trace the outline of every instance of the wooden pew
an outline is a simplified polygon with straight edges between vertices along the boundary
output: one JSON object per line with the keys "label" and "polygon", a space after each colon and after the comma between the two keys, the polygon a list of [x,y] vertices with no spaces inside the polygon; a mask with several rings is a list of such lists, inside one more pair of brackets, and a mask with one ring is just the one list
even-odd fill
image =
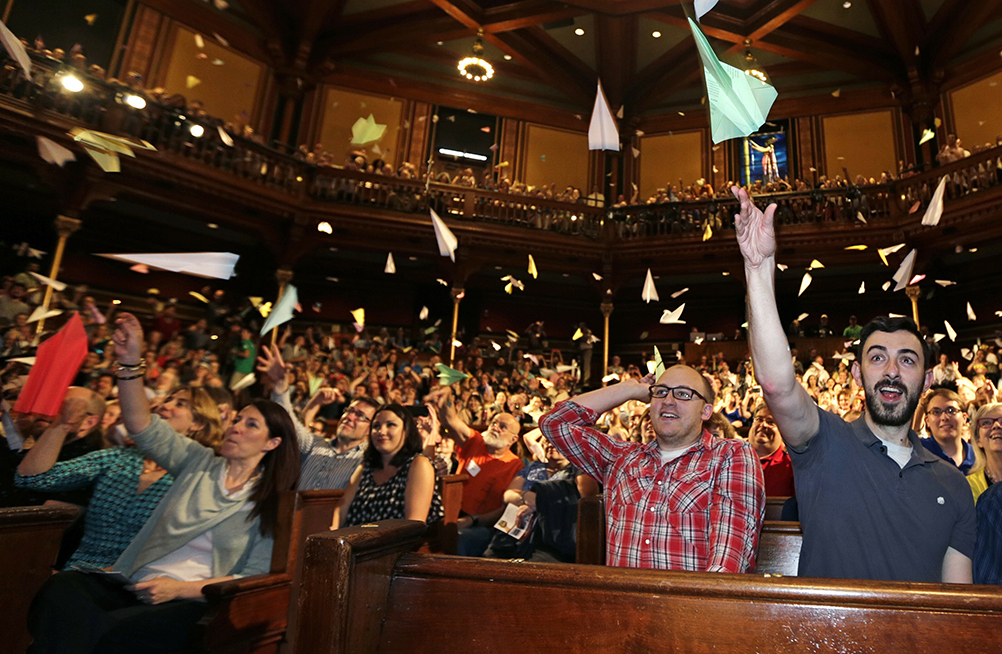
{"label": "wooden pew", "polygon": [[298,596],[306,538],[310,535],[329,531],[334,510],[344,494],[342,490],[311,490],[284,493],[280,499],[279,520],[274,546],[270,573],[237,579],[207,586],[202,590],[209,607],[193,635],[192,650],[232,654],[243,653],[276,654],[281,646],[290,653],[294,647],[294,638],[286,642],[287,631],[295,629],[298,613]]}
{"label": "wooden pew", "polygon": [[967,654],[997,653],[1002,622],[1002,589],[985,586],[785,578],[746,575],[657,571],[564,564],[530,563],[412,553],[423,532],[421,524],[389,520],[369,529],[357,528],[310,537],[306,552],[299,648],[312,654],[466,654],[471,651],[511,654],[547,651],[639,654],[648,652],[753,654],[766,651],[813,654],[958,651]]}
{"label": "wooden pew", "polygon": [[789,497],[783,496],[766,497],[765,521],[777,521],[782,520],[782,515],[784,506]]}
{"label": "wooden pew", "polygon": [[52,574],[64,532],[80,512],[78,508],[67,506],[32,506],[0,509],[0,635],[0,654],[23,654],[31,640],[26,623],[30,603],[42,585]]}
{"label": "wooden pew", "polygon": [[[767,519],[763,524],[756,561],[756,572],[790,576],[797,576],[802,534],[799,522],[785,522]],[[578,505],[577,545],[576,562],[580,564],[605,565],[606,555],[605,531],[606,531],[603,497],[599,496],[582,498]]]}
{"label": "wooden pew", "polygon": [[457,524],[462,504],[463,483],[470,478],[467,473],[444,475],[437,479],[438,488],[442,502],[444,514],[443,518],[428,527],[426,543],[421,547],[421,551],[448,554],[456,554],[458,550],[458,529]]}

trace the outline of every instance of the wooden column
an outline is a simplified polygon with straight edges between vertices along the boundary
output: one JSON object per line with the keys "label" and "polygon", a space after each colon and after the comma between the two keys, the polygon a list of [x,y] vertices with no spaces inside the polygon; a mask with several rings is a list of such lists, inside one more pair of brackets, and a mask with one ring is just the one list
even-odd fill
{"label": "wooden column", "polygon": [[458,323],[458,317],[459,305],[462,299],[465,295],[465,290],[461,287],[453,287],[450,292],[453,302],[453,311],[452,326],[449,347],[449,365],[453,367],[455,352],[455,345]]}
{"label": "wooden column", "polygon": [[921,295],[921,291],[918,285],[910,285],[905,288],[906,294],[911,301],[912,307],[913,319],[917,327],[920,325],[919,321],[918,300]]}
{"label": "wooden column", "polygon": [[[81,227],[81,220],[61,215],[56,218],[55,224],[58,235],[58,240],[49,274],[50,279],[57,280],[58,274],[67,238]],[[51,300],[53,289],[52,284],[47,284],[42,305],[43,309],[43,317],[37,322],[36,334],[43,334],[45,321],[44,312],[48,310]]]}
{"label": "wooden column", "polygon": [[603,378],[608,374],[609,349],[610,331],[610,316],[613,310],[613,303],[610,301],[605,301],[601,303],[600,308],[604,317],[603,361]]}
{"label": "wooden column", "polygon": [[[273,308],[276,307],[281,300],[287,286],[291,281],[293,277],[293,270],[286,268],[279,268],[276,272],[276,278],[279,284],[278,294]],[[278,328],[276,325],[271,332],[271,344],[275,345],[277,341],[277,334]]]}

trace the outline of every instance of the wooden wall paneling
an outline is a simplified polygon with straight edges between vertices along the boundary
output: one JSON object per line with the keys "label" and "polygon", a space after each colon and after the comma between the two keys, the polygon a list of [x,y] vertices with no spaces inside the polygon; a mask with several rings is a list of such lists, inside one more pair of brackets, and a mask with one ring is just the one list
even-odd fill
{"label": "wooden wall paneling", "polygon": [[134,71],[142,75],[143,83],[152,87],[154,56],[154,52],[161,39],[161,33],[167,20],[163,14],[140,3],[136,9],[130,33],[127,39],[124,53],[119,62],[119,67],[117,71],[109,70],[109,74],[122,79],[128,73]]}
{"label": "wooden wall paneling", "polygon": [[500,177],[508,177],[512,182],[516,178],[519,164],[519,145],[521,133],[524,128],[524,121],[508,118],[502,118],[502,130],[497,159],[498,164],[508,162],[508,166],[500,168]]}
{"label": "wooden wall paneling", "polygon": [[423,102],[415,102],[413,116],[411,120],[411,128],[410,147],[407,160],[415,164],[419,169],[426,163],[432,126],[433,106]]}
{"label": "wooden wall paneling", "polygon": [[300,124],[297,139],[295,145],[304,144],[312,150],[314,140],[315,116],[318,112],[322,94],[321,86],[314,86],[304,94],[302,112],[300,118]]}
{"label": "wooden wall paneling", "polygon": [[122,58],[125,44],[130,35],[136,11],[136,0],[128,0],[119,30],[114,49],[107,71],[108,77],[118,77],[117,68]]}
{"label": "wooden wall paneling", "polygon": [[150,77],[155,87],[161,87],[165,84],[179,24],[168,16],[164,16],[164,20],[158,33],[156,43],[152,55],[150,70]]}
{"label": "wooden wall paneling", "polygon": [[[715,190],[720,188],[728,181],[732,181],[740,176],[734,175],[733,148],[728,143],[724,142],[716,145],[712,143],[712,138],[707,130],[707,150],[710,154],[710,169],[712,184]],[[717,167],[717,172],[713,172],[713,167]]]}
{"label": "wooden wall paneling", "polygon": [[810,117],[792,119],[792,125],[796,140],[797,158],[797,168],[793,176],[803,180],[813,179],[810,168],[815,166],[813,125]]}

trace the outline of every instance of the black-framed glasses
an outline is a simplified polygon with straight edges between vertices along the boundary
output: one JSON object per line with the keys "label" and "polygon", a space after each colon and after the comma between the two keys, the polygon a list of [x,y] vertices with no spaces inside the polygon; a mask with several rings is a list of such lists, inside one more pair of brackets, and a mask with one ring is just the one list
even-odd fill
{"label": "black-framed glasses", "polygon": [[934,408],[928,411],[925,415],[931,415],[938,418],[944,414],[946,414],[952,417],[962,413],[962,410],[956,407],[947,407],[943,409],[939,408]]}
{"label": "black-framed glasses", "polygon": [[371,418],[370,418],[358,409],[352,408],[347,408],[343,413],[344,416],[353,416],[359,421],[365,423],[371,423]]}
{"label": "black-framed glasses", "polygon": [[988,429],[993,427],[997,421],[1002,426],[1002,417],[990,418],[992,417],[980,418],[977,423],[979,428],[984,428]]}
{"label": "black-framed glasses", "polygon": [[692,400],[694,396],[700,398],[705,402],[709,402],[706,398],[696,391],[690,388],[681,386],[675,387],[670,387],[666,385],[656,384],[649,387],[650,397],[661,399],[666,398],[670,392],[676,400],[685,401]]}

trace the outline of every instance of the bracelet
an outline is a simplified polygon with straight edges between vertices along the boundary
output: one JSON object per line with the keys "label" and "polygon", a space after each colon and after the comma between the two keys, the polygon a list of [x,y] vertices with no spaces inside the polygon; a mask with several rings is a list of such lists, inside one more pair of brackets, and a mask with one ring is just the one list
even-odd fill
{"label": "bracelet", "polygon": [[126,381],[140,379],[144,377],[144,373],[139,373],[128,376],[118,376],[116,377],[118,381]]}
{"label": "bracelet", "polygon": [[145,367],[145,362],[146,361],[142,360],[135,364],[131,364],[123,363],[119,361],[117,364],[118,368],[122,369],[135,370]]}

